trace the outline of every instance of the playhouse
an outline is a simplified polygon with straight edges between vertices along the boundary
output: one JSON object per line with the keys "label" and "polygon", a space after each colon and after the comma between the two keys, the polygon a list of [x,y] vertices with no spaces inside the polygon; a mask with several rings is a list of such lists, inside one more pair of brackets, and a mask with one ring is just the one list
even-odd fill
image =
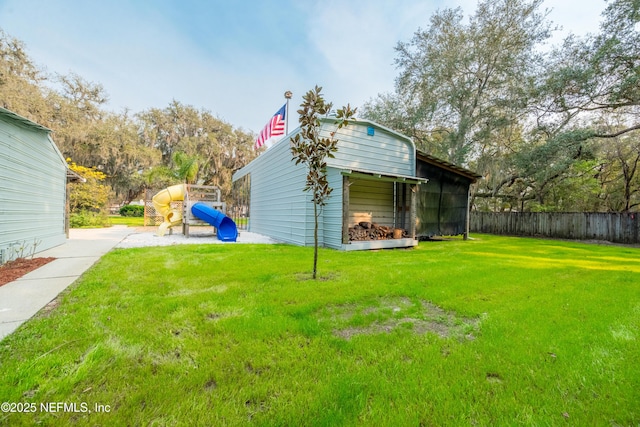
{"label": "playhouse", "polygon": [[227,242],[235,242],[238,236],[236,224],[226,214],[226,203],[221,201],[221,192],[219,188],[214,186],[191,185],[187,184],[177,184],[158,191],[151,199],[149,203],[145,204],[145,226],[148,219],[153,219],[155,224],[155,217],[161,218],[157,233],[158,236],[164,236],[167,231],[172,232],[174,226],[181,226],[183,234],[188,238],[190,231],[190,226],[205,225],[212,225],[219,240]]}
{"label": "playhouse", "polygon": [[[428,182],[427,178],[416,176],[416,149],[411,139],[379,124],[367,120],[357,119],[337,131],[335,136],[339,141],[335,158],[327,158],[327,177],[333,192],[319,215],[319,245],[344,250],[356,250],[417,246],[416,225],[417,187]],[[284,242],[306,246],[313,245],[314,215],[310,194],[303,191],[307,170],[304,165],[295,165],[290,152],[289,138],[300,132],[298,128],[234,174],[234,218],[250,231],[262,234]],[[336,130],[335,118],[322,118],[320,136],[327,136]]]}

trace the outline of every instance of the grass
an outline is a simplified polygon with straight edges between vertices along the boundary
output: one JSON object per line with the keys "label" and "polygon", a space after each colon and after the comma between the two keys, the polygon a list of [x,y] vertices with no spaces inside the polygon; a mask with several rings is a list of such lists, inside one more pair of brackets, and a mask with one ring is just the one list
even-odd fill
{"label": "grass", "polygon": [[128,217],[116,215],[110,215],[109,218],[109,222],[113,225],[125,225],[133,227],[139,227],[144,226],[144,217]]}
{"label": "grass", "polygon": [[[481,236],[477,240],[422,243],[417,249],[348,253],[321,249],[319,263],[320,280],[310,280],[313,249],[279,245],[192,245],[112,251],[61,296],[57,305],[44,311],[0,343],[0,394],[2,401],[38,404],[36,413],[0,413],[0,425],[265,425],[377,425],[638,425],[640,421],[640,249],[517,238]],[[45,412],[39,404],[49,402],[77,403],[77,411]]]}

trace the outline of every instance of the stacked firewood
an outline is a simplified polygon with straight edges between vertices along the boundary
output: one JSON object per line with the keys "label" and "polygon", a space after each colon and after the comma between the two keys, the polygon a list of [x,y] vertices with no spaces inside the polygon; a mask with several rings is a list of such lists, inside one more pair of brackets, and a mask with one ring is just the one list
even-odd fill
{"label": "stacked firewood", "polygon": [[349,240],[352,241],[375,240],[381,240],[399,238],[407,237],[409,233],[405,230],[386,226],[382,226],[371,222],[360,222],[349,228]]}

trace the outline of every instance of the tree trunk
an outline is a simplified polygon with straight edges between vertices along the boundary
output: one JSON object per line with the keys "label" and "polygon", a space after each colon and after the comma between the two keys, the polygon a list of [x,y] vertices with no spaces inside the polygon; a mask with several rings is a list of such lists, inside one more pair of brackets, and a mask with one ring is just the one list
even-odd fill
{"label": "tree trunk", "polygon": [[314,217],[315,221],[314,228],[314,254],[313,269],[313,273],[312,278],[316,280],[317,272],[318,249],[318,216],[317,209],[318,211],[317,205],[314,200]]}

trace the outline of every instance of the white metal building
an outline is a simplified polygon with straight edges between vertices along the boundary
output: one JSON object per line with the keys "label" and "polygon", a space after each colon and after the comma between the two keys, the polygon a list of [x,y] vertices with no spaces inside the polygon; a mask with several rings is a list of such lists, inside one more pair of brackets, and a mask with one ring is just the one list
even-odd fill
{"label": "white metal building", "polygon": [[[428,180],[416,176],[416,149],[411,139],[392,130],[370,121],[358,119],[350,121],[349,125],[337,131],[338,148],[334,158],[327,158],[327,173],[329,184],[333,191],[319,218],[319,245],[344,250],[356,250],[415,246],[418,242],[415,237],[416,186]],[[247,229],[289,243],[308,246],[313,245],[314,217],[310,193],[303,191],[307,172],[306,165],[296,165],[292,160],[289,138],[300,132],[298,128],[278,142],[245,167],[236,172],[233,177],[235,206],[245,219]],[[392,228],[405,229],[403,238],[381,240],[351,241],[349,235],[349,228],[361,222],[369,222]],[[335,119],[321,119],[321,136],[326,137],[336,130]],[[236,222],[242,225],[243,219],[236,216]]]}
{"label": "white metal building", "polygon": [[35,248],[37,252],[62,244],[66,241],[65,226],[67,164],[50,136],[51,130],[3,108],[0,108],[0,261],[6,261],[21,254],[26,255]]}

